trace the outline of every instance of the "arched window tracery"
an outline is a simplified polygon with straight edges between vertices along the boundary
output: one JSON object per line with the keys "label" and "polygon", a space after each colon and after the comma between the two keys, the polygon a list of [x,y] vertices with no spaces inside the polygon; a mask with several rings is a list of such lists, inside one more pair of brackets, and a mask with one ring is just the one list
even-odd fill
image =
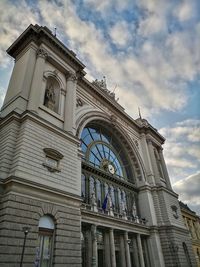
{"label": "arched window tracery", "polygon": [[[103,128],[102,126],[91,124],[90,126],[85,127],[81,136],[81,147],[84,154],[83,167],[83,172],[85,176],[85,196],[86,194],[85,202],[91,206],[91,197],[95,203],[96,201],[97,210],[105,213],[111,216],[115,216],[126,219],[128,217],[133,218],[133,202],[134,194],[136,194],[134,187],[130,188],[130,183],[134,184],[134,173],[127,155],[123,146],[117,141],[117,137],[108,130]],[[105,208],[105,200],[109,203],[108,207]],[[82,184],[84,186],[83,181]]]}

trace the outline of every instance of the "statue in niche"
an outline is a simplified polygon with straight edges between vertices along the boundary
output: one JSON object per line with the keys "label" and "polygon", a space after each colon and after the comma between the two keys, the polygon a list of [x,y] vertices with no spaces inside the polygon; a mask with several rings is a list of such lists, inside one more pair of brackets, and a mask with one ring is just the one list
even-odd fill
{"label": "statue in niche", "polygon": [[97,209],[97,205],[96,201],[95,192],[93,191],[91,195],[91,203],[92,211],[93,211],[97,212],[98,210]]}
{"label": "statue in niche", "polygon": [[120,211],[121,209],[122,218],[127,219],[126,208],[126,206],[124,200],[122,200],[120,204]]}
{"label": "statue in niche", "polygon": [[56,101],[54,100],[56,99],[54,89],[52,84],[50,84],[46,89],[45,94],[44,105],[48,108],[52,110],[54,110],[55,104]]}
{"label": "statue in niche", "polygon": [[107,198],[107,204],[108,214],[112,216],[114,216],[113,210],[113,206],[112,199],[110,195],[110,193],[108,193]]}
{"label": "statue in niche", "polygon": [[136,206],[135,199],[133,199],[132,212],[132,216],[135,218],[137,215],[137,210]]}

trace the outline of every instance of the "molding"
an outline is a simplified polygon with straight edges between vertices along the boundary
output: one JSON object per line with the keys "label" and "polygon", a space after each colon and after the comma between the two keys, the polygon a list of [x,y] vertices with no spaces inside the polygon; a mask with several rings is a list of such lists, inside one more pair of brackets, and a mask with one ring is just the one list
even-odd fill
{"label": "molding", "polygon": [[101,227],[111,228],[117,230],[127,231],[130,233],[138,233],[144,235],[150,235],[149,229],[151,229],[149,227],[141,224],[139,224],[125,220],[117,218],[105,214],[97,213],[99,212],[94,212],[81,208],[81,222],[84,223],[94,224],[98,226],[100,223]]}
{"label": "molding", "polygon": [[67,202],[71,204],[71,206],[74,206],[80,209],[80,204],[81,206],[82,199],[80,196],[72,194],[56,188],[45,185],[42,185],[38,183],[32,181],[28,181],[25,179],[20,177],[14,176],[9,176],[9,177],[5,179],[0,181],[0,186],[1,184],[3,188],[3,192],[2,196],[11,193],[15,193],[19,195],[24,196],[31,198],[44,200],[55,203],[64,206],[67,206],[63,204]]}
{"label": "molding", "polygon": [[21,123],[27,120],[30,120],[38,124],[39,125],[49,129],[50,131],[55,133],[60,136],[72,142],[78,146],[80,145],[80,141],[77,137],[70,133],[58,127],[41,117],[35,113],[30,111],[26,111],[21,114],[18,113],[14,111],[13,111],[10,113],[1,120],[0,123],[1,127],[7,123],[13,120],[15,120]]}

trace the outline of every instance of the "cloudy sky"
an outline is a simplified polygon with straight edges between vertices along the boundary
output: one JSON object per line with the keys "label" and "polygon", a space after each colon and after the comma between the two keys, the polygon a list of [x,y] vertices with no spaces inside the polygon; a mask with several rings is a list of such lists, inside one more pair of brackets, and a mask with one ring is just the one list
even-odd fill
{"label": "cloudy sky", "polygon": [[200,214],[200,96],[200,11],[200,0],[78,0],[48,0],[25,0],[19,1],[0,0],[0,106],[2,105],[13,65],[13,59],[8,56],[5,51],[11,44],[27,27],[31,23],[46,26],[53,31],[57,27],[57,37],[67,46],[75,52],[80,60],[86,65],[87,77],[91,81],[96,78],[101,79],[105,74],[108,87],[111,91],[115,89],[116,96],[119,97],[119,103],[125,107],[126,112],[134,118],[138,118],[138,108],[139,106],[143,117],[147,118],[151,124],[159,130],[167,140],[164,146],[165,157],[173,187],[183,201]]}

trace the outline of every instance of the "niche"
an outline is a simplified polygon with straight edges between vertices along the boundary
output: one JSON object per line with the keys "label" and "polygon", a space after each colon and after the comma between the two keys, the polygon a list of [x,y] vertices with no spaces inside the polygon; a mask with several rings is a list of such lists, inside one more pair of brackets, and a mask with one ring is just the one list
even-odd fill
{"label": "niche", "polygon": [[52,77],[48,77],[47,79],[45,92],[44,99],[44,106],[45,106],[51,110],[57,113],[59,113],[59,109],[60,95],[60,88],[59,84],[56,79]]}

